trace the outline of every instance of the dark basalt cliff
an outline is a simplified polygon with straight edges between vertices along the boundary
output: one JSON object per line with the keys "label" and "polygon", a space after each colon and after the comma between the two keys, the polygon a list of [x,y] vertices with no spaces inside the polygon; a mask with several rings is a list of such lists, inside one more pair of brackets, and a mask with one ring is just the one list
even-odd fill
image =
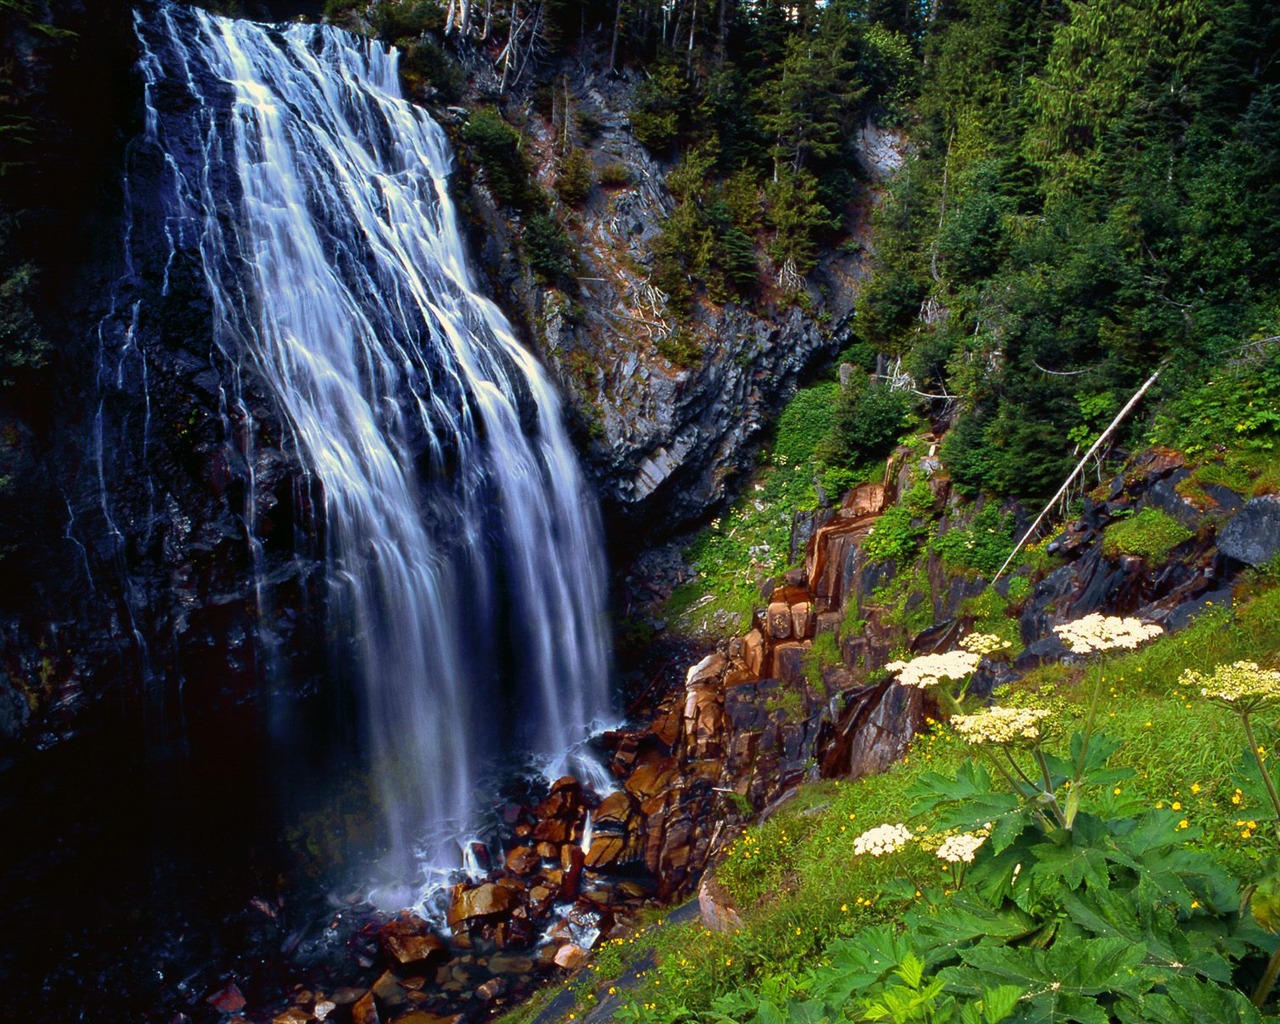
{"label": "dark basalt cliff", "polygon": [[[0,736],[47,745],[77,727],[80,713],[121,680],[130,682],[110,714],[146,723],[147,742],[158,751],[179,740],[185,721],[207,710],[258,695],[265,656],[291,668],[290,678],[304,682],[325,650],[321,637],[320,539],[305,530],[315,503],[276,410],[257,381],[227,363],[210,342],[210,303],[196,252],[172,243],[164,196],[165,159],[141,140],[142,108],[130,5],[121,1],[88,5],[67,0],[38,13],[36,26],[14,21],[4,45],[23,72],[13,86],[16,106],[41,126],[33,143],[16,151],[4,199],[14,225],[9,246],[37,264],[36,311],[49,352],[45,365],[0,393],[4,429],[2,510],[10,540],[2,568],[10,584],[0,599]],[[180,159],[194,167],[202,158],[193,145]]]}
{"label": "dark basalt cliff", "polygon": [[[14,21],[4,45],[20,70],[14,98],[45,127],[6,182],[6,206],[19,216],[11,246],[38,262],[39,319],[52,352],[45,368],[0,394],[4,518],[12,539],[2,569],[12,583],[0,600],[0,736],[45,745],[76,728],[81,710],[121,680],[161,750],[201,710],[256,699],[268,674],[285,689],[304,688],[325,656],[322,498],[302,471],[281,418],[250,368],[233,366],[211,343],[209,301],[196,254],[179,239],[175,251],[163,210],[163,158],[141,139],[143,112],[130,5],[64,0],[39,13],[57,32]],[[681,323],[648,281],[652,242],[673,202],[663,186],[666,168],[632,137],[627,112],[636,82],[627,74],[601,75],[576,67],[564,78],[573,103],[597,126],[585,144],[596,167],[618,162],[629,169],[625,187],[596,187],[568,224],[579,255],[576,286],[569,292],[540,284],[513,254],[512,225],[494,204],[480,174],[465,198],[476,218],[475,250],[491,274],[497,296],[562,385],[617,551],[632,552],[647,538],[692,523],[726,497],[752,459],[753,442],[812,361],[839,348],[862,270],[859,255],[830,255],[809,278],[803,305],[788,300],[754,309],[700,302],[682,328],[699,355],[677,366],[660,347]],[[552,175],[551,127],[534,115],[527,129],[540,179]],[[315,14],[315,6],[284,3],[247,14]],[[463,53],[481,95],[488,87],[478,55]],[[193,143],[178,159],[194,168],[203,158]]]}
{"label": "dark basalt cliff", "polygon": [[[847,344],[854,299],[866,269],[863,250],[827,252],[795,297],[769,283],[753,306],[698,299],[690,316],[678,311],[652,283],[655,240],[675,204],[664,182],[673,165],[653,156],[633,135],[629,114],[642,72],[627,70],[604,74],[575,61],[551,76],[563,91],[563,104],[591,129],[574,133],[597,178],[607,168],[626,168],[626,183],[594,186],[582,205],[564,218],[577,254],[576,278],[570,291],[542,284],[517,260],[514,230],[486,188],[482,171],[472,191],[472,208],[479,223],[476,249],[506,304],[530,330],[531,342],[555,373],[578,416],[585,460],[616,532],[634,534],[638,526],[650,537],[688,527],[724,500],[751,465],[756,440],[814,362]],[[859,135],[859,159],[867,178],[862,206],[850,214],[854,236],[864,241],[874,182],[901,162],[898,138],[868,125]],[[552,118],[531,111],[524,124],[539,181],[548,187],[554,182],[556,131]],[[684,358],[672,359],[670,346],[678,337]]]}

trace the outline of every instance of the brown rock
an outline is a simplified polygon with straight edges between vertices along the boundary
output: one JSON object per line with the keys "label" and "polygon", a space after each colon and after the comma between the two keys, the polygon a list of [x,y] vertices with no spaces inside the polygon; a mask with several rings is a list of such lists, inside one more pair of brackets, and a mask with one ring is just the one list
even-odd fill
{"label": "brown rock", "polygon": [[777,645],[774,651],[774,673],[783,683],[792,688],[799,686],[804,678],[804,655],[807,649],[807,645],[796,642],[788,642]]}
{"label": "brown rock", "polygon": [[826,633],[838,634],[842,620],[842,615],[838,612],[824,612],[817,615],[815,627],[816,636]]}
{"label": "brown rock", "polygon": [[352,1008],[352,1024],[382,1024],[374,999],[372,990],[356,1001]]}
{"label": "brown rock", "polygon": [[517,846],[507,853],[505,860],[506,869],[517,875],[524,876],[532,874],[538,867],[541,860],[536,851],[527,846]]}
{"label": "brown rock", "polygon": [[769,634],[774,640],[787,640],[792,634],[792,621],[790,605],[785,602],[777,601],[769,604],[767,612],[767,619]]}
{"label": "brown rock", "polygon": [[678,710],[671,709],[656,719],[650,728],[650,733],[660,742],[669,749],[673,747],[679,739],[681,722]]}
{"label": "brown rock", "polygon": [[589,958],[589,952],[575,943],[567,943],[558,949],[554,957],[554,964],[566,970],[575,970],[582,966]]}
{"label": "brown rock", "polygon": [[632,798],[624,791],[619,790],[612,793],[603,800],[593,816],[594,827],[598,830],[624,829],[628,820],[632,815]]}
{"label": "brown rock", "polygon": [[558,947],[553,943],[549,943],[540,947],[537,952],[537,963],[545,968],[554,965],[554,960]]}
{"label": "brown rock", "polygon": [[703,926],[710,931],[725,933],[739,930],[743,926],[736,903],[726,889],[717,880],[713,871],[709,871],[703,877],[698,890],[699,910]]}
{"label": "brown rock", "polygon": [[597,834],[593,839],[591,846],[586,855],[585,866],[593,869],[612,866],[620,860],[625,848],[625,843],[623,837],[609,834]]}
{"label": "brown rock", "polygon": [[489,969],[495,973],[505,975],[522,975],[531,973],[534,967],[533,961],[529,957],[518,955],[506,954],[492,957],[489,961]]}
{"label": "brown rock", "polygon": [[575,844],[561,847],[561,861],[563,872],[563,878],[560,891],[561,898],[570,899],[576,898],[580,886],[585,857],[580,847]]}
{"label": "brown rock", "polygon": [[560,844],[569,841],[572,828],[572,822],[566,819],[553,817],[539,821],[535,827],[533,837],[539,842],[546,842]]}
{"label": "brown rock", "polygon": [[582,795],[581,784],[571,776],[564,776],[552,785],[549,796],[535,808],[535,815],[541,819],[560,817],[572,818],[577,816],[582,803]]}
{"label": "brown rock", "polygon": [[765,646],[763,634],[757,629],[753,629],[743,639],[743,661],[749,671],[758,678],[763,674],[765,655]]}
{"label": "brown rock", "polygon": [[815,622],[815,616],[812,610],[810,602],[805,601],[792,604],[790,608],[793,634],[796,639],[802,639],[812,636]]}
{"label": "brown rock", "polygon": [[388,970],[383,973],[374,983],[371,990],[378,1000],[388,1007],[392,1007],[400,1005],[407,1001],[407,996],[398,979],[392,971]]}
{"label": "brown rock", "polygon": [[435,957],[447,956],[447,945],[431,931],[427,923],[416,915],[407,915],[387,923],[379,932],[379,938],[384,949],[401,965],[417,964]]}
{"label": "brown rock", "polygon": [[483,1001],[490,1002],[497,998],[505,992],[506,988],[506,981],[500,977],[493,977],[476,988],[477,993]]}
{"label": "brown rock", "polygon": [[717,689],[709,687],[697,687],[687,691],[684,713],[688,755],[696,759],[701,759],[719,756],[721,749],[721,736],[723,719],[721,694]]}
{"label": "brown rock", "polygon": [[634,763],[639,749],[639,738],[633,734],[626,734],[619,742],[614,754],[612,762],[613,770],[620,775],[625,775]]}
{"label": "brown rock", "polygon": [[206,1002],[219,1012],[224,1014],[237,1012],[246,1006],[246,1000],[234,981],[230,981],[220,990],[207,997]]}
{"label": "brown rock", "polygon": [[331,997],[334,1002],[341,1006],[349,1005],[359,1000],[366,990],[354,987],[340,987],[334,991]]}
{"label": "brown rock", "polygon": [[673,760],[662,759],[639,766],[624,782],[625,789],[642,801],[665,792],[671,785],[677,775]]}
{"label": "brown rock", "polygon": [[559,844],[547,841],[538,841],[535,846],[535,850],[538,856],[543,859],[554,860],[558,860],[559,856]]}
{"label": "brown rock", "polygon": [[306,1024],[314,1019],[311,1013],[298,1007],[292,1007],[273,1017],[273,1024]]}
{"label": "brown rock", "polygon": [[487,883],[468,889],[465,883],[459,883],[452,888],[447,919],[450,927],[475,919],[496,917],[508,913],[521,902],[519,893],[509,888],[492,883]]}
{"label": "brown rock", "polygon": [[539,884],[533,887],[529,892],[529,897],[532,903],[531,910],[535,917],[540,916],[549,908],[554,896],[554,891],[547,886]]}
{"label": "brown rock", "polygon": [[706,656],[699,662],[687,670],[686,677],[686,687],[688,688],[703,684],[709,684],[714,685],[718,680],[727,662],[725,656],[717,652]]}
{"label": "brown rock", "polygon": [[443,1016],[420,1010],[415,1010],[405,1015],[395,1018],[392,1024],[463,1024],[465,1018],[460,1014]]}

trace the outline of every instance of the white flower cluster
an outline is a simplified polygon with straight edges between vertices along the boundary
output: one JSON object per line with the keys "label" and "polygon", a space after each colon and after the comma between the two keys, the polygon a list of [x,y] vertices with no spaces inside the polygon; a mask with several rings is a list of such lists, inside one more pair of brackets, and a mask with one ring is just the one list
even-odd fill
{"label": "white flower cluster", "polygon": [[960,646],[967,651],[980,655],[986,655],[1011,648],[1011,642],[993,634],[977,633],[971,633],[960,641]]}
{"label": "white flower cluster", "polygon": [[1133,649],[1143,642],[1163,633],[1163,627],[1153,623],[1144,623],[1136,618],[1123,618],[1092,613],[1077,620],[1054,628],[1054,632],[1066,643],[1072,653],[1084,654],[1121,648]]}
{"label": "white flower cluster", "polygon": [[882,824],[863,833],[854,840],[854,852],[858,855],[866,853],[877,857],[897,852],[912,839],[912,834],[902,823],[896,824]]}
{"label": "white flower cluster", "polygon": [[969,651],[957,650],[939,654],[922,655],[909,661],[895,661],[886,665],[887,670],[895,674],[897,682],[902,685],[926,688],[938,685],[945,680],[958,680],[966,678],[975,670],[981,655]]}
{"label": "white flower cluster", "polygon": [[970,744],[1011,744],[1023,741],[1035,742],[1043,738],[1039,723],[1051,714],[1048,709],[1021,708],[1008,708],[994,705],[973,714],[952,716],[951,726]]}
{"label": "white flower cluster", "polygon": [[1238,661],[1231,664],[1218,665],[1210,676],[1191,669],[1185,670],[1180,679],[1182,686],[1199,687],[1202,695],[1211,700],[1246,713],[1280,702],[1280,671],[1262,669],[1256,662]]}
{"label": "white flower cluster", "polygon": [[962,833],[945,838],[939,847],[936,854],[938,858],[949,863],[972,863],[976,852],[986,840],[985,836],[969,833]]}

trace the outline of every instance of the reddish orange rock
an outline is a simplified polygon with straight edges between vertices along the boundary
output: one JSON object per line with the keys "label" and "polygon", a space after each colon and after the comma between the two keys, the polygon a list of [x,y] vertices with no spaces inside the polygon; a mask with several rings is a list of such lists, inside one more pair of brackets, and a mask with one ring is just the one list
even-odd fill
{"label": "reddish orange rock", "polygon": [[469,920],[499,916],[510,912],[520,901],[519,891],[492,883],[486,883],[470,889],[463,882],[453,886],[447,917],[450,928]]}
{"label": "reddish orange rock", "polygon": [[505,860],[506,869],[517,875],[524,876],[532,874],[539,866],[541,859],[535,850],[527,846],[517,846],[507,853]]}
{"label": "reddish orange rock", "polygon": [[426,921],[416,915],[408,915],[389,922],[379,931],[380,941],[386,951],[401,965],[421,963],[430,959],[447,955],[447,947],[441,939],[432,933]]}
{"label": "reddish orange rock", "polygon": [[207,997],[206,1002],[221,1013],[225,1014],[239,1012],[246,1004],[246,1000],[236,984],[232,981],[218,991]]}
{"label": "reddish orange rock", "polygon": [[373,992],[369,991],[352,1005],[352,1024],[382,1024],[374,999]]}

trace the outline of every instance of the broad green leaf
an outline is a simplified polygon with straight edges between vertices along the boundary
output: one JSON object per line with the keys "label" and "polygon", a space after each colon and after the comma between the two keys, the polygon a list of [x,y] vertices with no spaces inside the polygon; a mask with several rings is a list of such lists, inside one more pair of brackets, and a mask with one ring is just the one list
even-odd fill
{"label": "broad green leaf", "polygon": [[787,1008],[786,1024],[826,1024],[831,1018],[826,1006],[821,1000],[814,999],[801,1002],[791,1002]]}
{"label": "broad green leaf", "polygon": [[1116,1006],[1116,1014],[1124,1024],[1261,1024],[1260,1014],[1244,994],[1235,988],[1184,976],[1172,978],[1165,984],[1165,992],[1150,993],[1133,1000],[1125,999]]}
{"label": "broad green leaf", "polygon": [[1036,927],[1036,920],[1016,907],[1006,907],[997,911],[982,902],[968,899],[960,892],[949,903],[932,909],[928,912],[914,911],[905,916],[905,922],[915,947],[931,966],[952,960],[960,949],[974,944],[984,939],[1007,941],[1028,933]]}
{"label": "broad green leaf", "polygon": [[911,941],[888,924],[863,930],[856,938],[838,940],[828,945],[826,952],[831,963],[815,970],[810,991],[817,998],[829,1004],[839,1005],[848,1000],[853,992],[862,990],[884,979],[899,966],[912,949]]}
{"label": "broad green leaf", "polygon": [[961,951],[961,957],[971,970],[948,968],[940,973],[950,984],[979,995],[983,987],[995,984],[1010,984],[1032,992],[1052,992],[1067,995],[1091,996],[1103,993],[1136,993],[1144,987],[1137,971],[1144,957],[1144,949],[1139,945],[1117,938],[1061,938],[1046,951],[1025,947],[1000,947],[980,946]]}
{"label": "broad green leaf", "polygon": [[998,1024],[1011,1014],[1024,993],[1016,986],[1005,985],[985,990],[983,997],[979,1004],[981,1008],[982,1018],[985,1024]]}

